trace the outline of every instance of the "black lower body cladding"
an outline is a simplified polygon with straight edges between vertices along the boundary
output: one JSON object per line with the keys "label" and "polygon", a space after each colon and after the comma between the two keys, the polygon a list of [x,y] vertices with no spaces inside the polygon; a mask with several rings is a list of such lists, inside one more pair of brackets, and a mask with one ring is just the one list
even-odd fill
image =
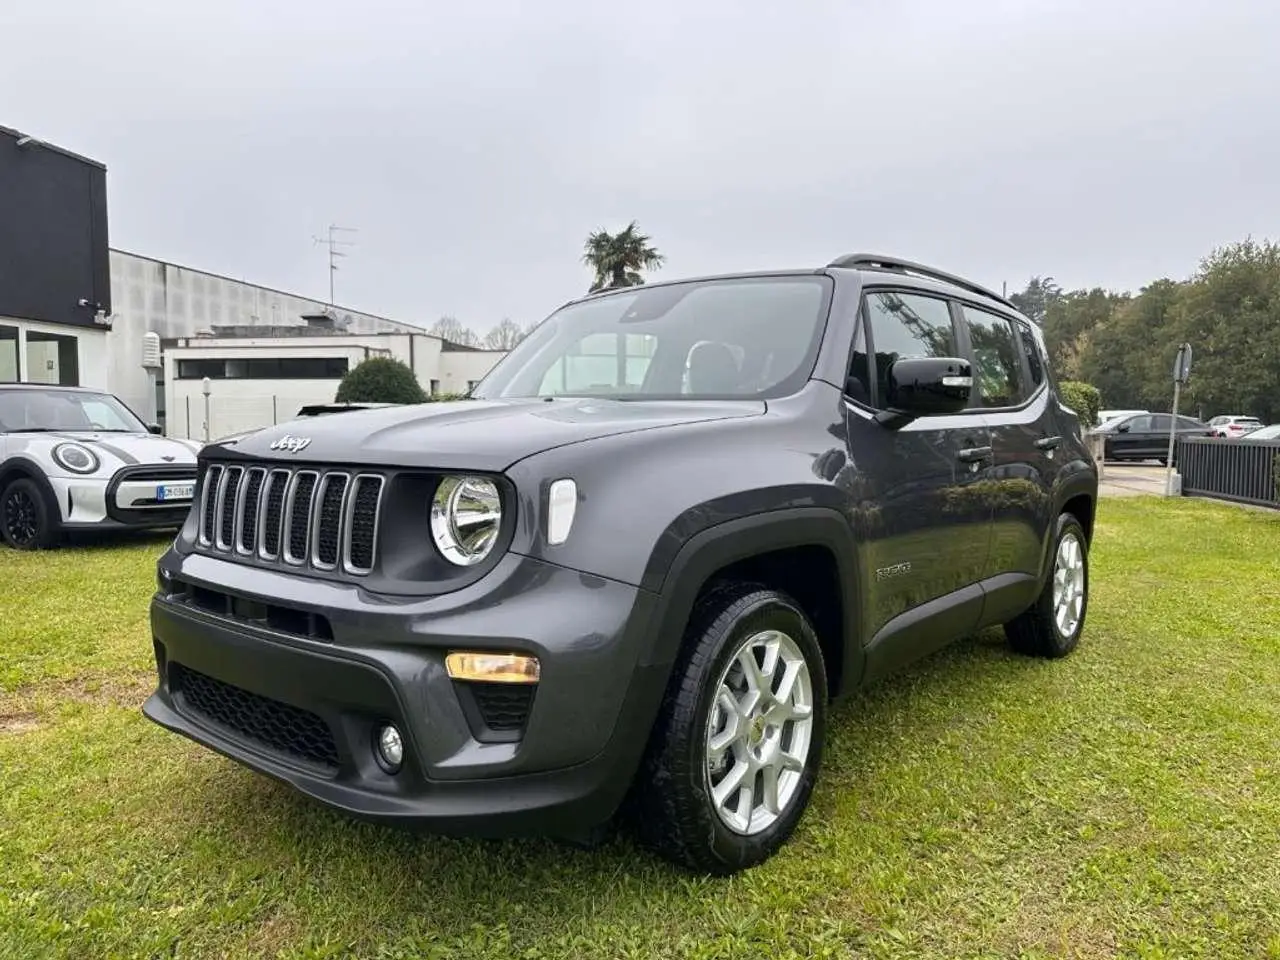
{"label": "black lower body cladding", "polygon": [[[480,583],[452,594],[417,601],[370,597],[354,585],[312,581],[172,551],[161,560],[162,584],[150,610],[160,685],[143,707],[149,719],[351,815],[442,832],[496,836],[535,833],[574,836],[610,817],[621,803],[641,757],[668,673],[642,655],[655,598],[645,591],[522,557],[508,556]],[[534,689],[454,681],[444,669],[445,655],[455,649],[514,651],[538,656],[542,674]],[[401,731],[404,763],[392,774],[379,761],[374,742],[387,722]]]}

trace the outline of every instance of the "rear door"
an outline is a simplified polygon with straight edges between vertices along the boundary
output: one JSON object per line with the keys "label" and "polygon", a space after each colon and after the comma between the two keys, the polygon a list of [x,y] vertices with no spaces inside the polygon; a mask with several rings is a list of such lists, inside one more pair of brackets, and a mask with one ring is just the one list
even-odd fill
{"label": "rear door", "polygon": [[1015,615],[1034,599],[1052,519],[1052,496],[1061,436],[1039,346],[1029,327],[1013,318],[963,302],[958,307],[973,367],[975,386],[974,407],[981,411],[990,427],[994,459],[986,482],[993,509],[992,537],[983,576],[986,597],[982,620],[996,624]]}

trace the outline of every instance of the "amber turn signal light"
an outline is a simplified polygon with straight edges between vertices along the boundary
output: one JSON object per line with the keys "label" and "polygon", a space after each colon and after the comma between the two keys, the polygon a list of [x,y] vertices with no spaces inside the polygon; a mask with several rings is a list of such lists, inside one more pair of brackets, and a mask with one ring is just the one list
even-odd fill
{"label": "amber turn signal light", "polygon": [[446,658],[446,669],[451,679],[458,680],[497,683],[530,684],[539,682],[541,665],[536,657],[517,654],[504,654],[477,652],[450,652]]}

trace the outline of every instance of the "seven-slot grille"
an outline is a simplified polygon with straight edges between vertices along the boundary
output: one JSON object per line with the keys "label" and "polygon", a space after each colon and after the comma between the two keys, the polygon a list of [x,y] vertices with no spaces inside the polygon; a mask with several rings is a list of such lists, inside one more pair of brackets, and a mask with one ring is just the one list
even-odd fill
{"label": "seven-slot grille", "polygon": [[375,560],[379,510],[386,479],[376,474],[330,470],[210,464],[200,493],[200,546],[213,551],[324,571],[339,570],[361,576],[370,572]]}

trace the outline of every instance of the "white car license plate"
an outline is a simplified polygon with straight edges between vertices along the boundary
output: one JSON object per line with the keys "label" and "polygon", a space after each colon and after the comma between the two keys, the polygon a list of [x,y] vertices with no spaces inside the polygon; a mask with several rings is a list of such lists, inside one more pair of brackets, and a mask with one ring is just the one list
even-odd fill
{"label": "white car license plate", "polygon": [[156,499],[160,501],[191,500],[194,492],[194,484],[187,483],[183,484],[161,484],[156,487]]}

